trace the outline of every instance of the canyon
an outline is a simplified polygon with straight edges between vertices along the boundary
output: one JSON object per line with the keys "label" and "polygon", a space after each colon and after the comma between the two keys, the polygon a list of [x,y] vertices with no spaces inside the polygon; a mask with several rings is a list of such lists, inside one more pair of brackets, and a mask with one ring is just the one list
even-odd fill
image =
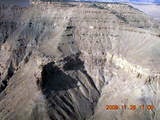
{"label": "canyon", "polygon": [[[30,6],[24,7],[13,5],[0,4],[0,93],[0,119],[3,120],[159,120],[160,118],[160,67],[160,23],[149,16],[127,4],[117,3],[101,3],[79,2],[33,2]],[[137,107],[140,105],[154,105],[154,109],[150,110],[138,108],[134,110],[126,109],[110,110],[106,110],[106,105],[136,105]]]}

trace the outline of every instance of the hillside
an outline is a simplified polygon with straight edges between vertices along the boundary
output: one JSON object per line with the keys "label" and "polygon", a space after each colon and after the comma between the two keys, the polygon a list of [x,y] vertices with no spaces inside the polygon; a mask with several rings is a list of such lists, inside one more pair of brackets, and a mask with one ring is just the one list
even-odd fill
{"label": "hillside", "polygon": [[[160,120],[160,89],[159,85],[160,73],[160,26],[157,22],[142,12],[126,4],[96,3],[78,3],[80,2],[54,3],[43,2],[39,3],[35,3],[27,7],[21,7],[10,5],[0,5],[0,94],[0,120]],[[138,108],[134,110],[126,109],[110,110],[106,110],[106,105],[125,105],[129,106],[132,105],[141,106],[154,105],[154,109],[150,110]]]}

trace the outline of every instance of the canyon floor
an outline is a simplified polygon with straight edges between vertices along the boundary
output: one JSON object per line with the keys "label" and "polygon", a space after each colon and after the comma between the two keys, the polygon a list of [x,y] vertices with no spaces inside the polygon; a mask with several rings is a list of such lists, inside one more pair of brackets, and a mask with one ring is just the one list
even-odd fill
{"label": "canyon floor", "polygon": [[45,2],[35,3],[27,7],[21,7],[10,5],[0,4],[0,120],[159,120],[160,118],[160,24],[149,16],[127,4],[109,3],[62,2],[56,2],[49,4]]}

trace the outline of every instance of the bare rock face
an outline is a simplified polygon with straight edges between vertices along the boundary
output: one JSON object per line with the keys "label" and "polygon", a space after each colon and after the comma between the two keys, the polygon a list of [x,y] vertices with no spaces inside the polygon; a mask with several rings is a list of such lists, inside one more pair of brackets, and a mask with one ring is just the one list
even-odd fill
{"label": "bare rock face", "polygon": [[[122,4],[86,3],[73,3],[75,2],[61,3],[35,2],[30,6],[22,8],[10,5],[0,5],[0,90],[0,119],[3,120],[115,120],[160,120],[160,108],[159,104],[160,100],[160,91],[159,82],[160,76],[159,71],[160,25],[155,21],[141,12],[128,5]],[[111,105],[118,106],[118,110],[106,110],[106,105]],[[149,110],[145,107],[148,105],[154,105],[154,109]],[[145,106],[143,110],[140,108],[141,104]],[[126,109],[122,109],[123,105],[127,105]],[[134,110],[129,107],[136,106]]]}

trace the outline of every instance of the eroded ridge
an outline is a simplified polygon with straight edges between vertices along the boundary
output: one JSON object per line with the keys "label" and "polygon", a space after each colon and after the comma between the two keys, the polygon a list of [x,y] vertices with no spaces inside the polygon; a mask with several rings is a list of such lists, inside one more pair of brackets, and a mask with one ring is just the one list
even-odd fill
{"label": "eroded ridge", "polygon": [[[92,3],[66,2],[68,3],[38,2],[24,8],[20,8],[17,6],[0,5],[0,15],[2,19],[0,19],[0,108],[0,119],[5,120],[91,120],[110,120],[115,119],[120,120],[124,119],[129,120],[159,120],[159,103],[160,99],[159,74],[159,53],[160,49],[159,24],[143,13],[126,4]],[[105,111],[106,104],[131,105],[137,105],[142,104],[146,105],[151,104],[155,106],[154,111],[135,111],[124,110],[114,111]]]}

